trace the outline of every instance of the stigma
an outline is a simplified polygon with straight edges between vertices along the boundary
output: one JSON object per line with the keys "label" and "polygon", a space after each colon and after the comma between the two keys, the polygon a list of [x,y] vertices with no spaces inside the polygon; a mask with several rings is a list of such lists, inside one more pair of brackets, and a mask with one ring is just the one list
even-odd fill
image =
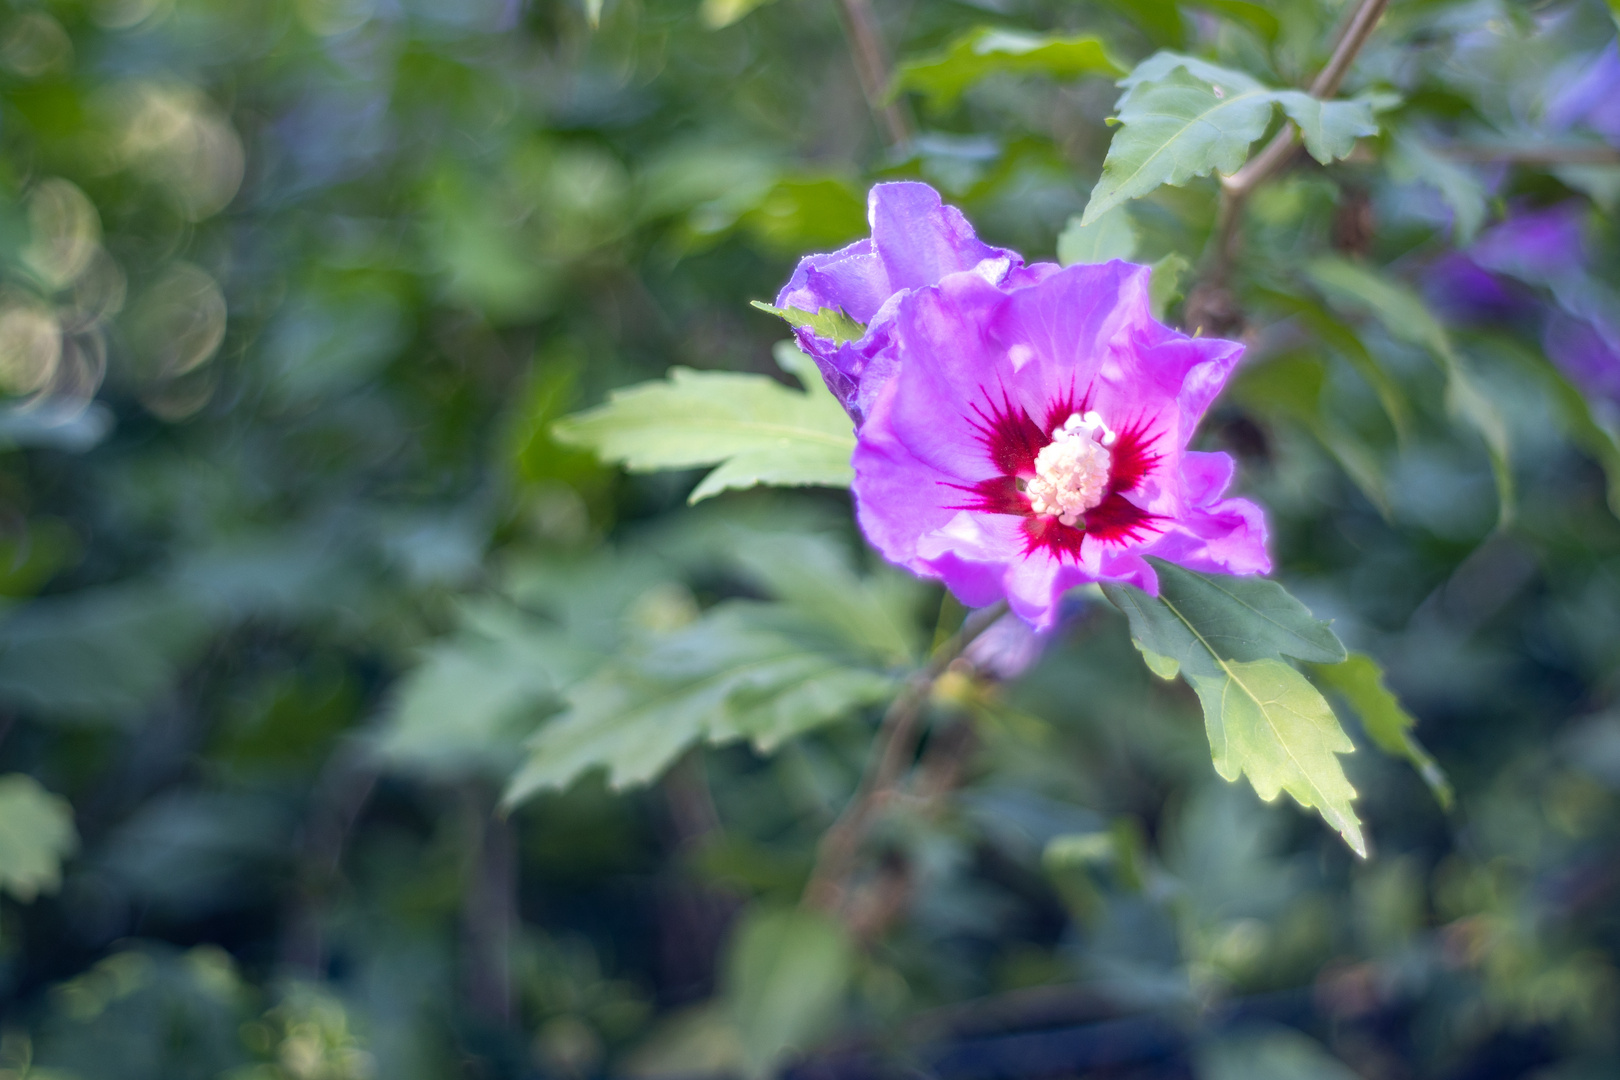
{"label": "stigma", "polygon": [[1094,410],[1083,414],[1075,413],[1052,433],[1052,441],[1039,452],[1035,460],[1035,477],[1028,480],[1025,489],[1034,514],[1055,517],[1064,525],[1084,528],[1084,513],[1099,505],[1106,495],[1112,468],[1111,448],[1118,438]]}

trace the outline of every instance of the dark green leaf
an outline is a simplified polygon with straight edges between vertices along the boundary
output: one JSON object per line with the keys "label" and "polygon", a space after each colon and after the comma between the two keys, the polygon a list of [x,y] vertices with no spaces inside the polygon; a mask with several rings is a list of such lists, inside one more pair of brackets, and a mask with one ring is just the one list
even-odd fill
{"label": "dark green leaf", "polygon": [[1450,809],[1453,803],[1453,793],[1450,783],[1433,759],[1411,733],[1417,722],[1403,707],[1384,682],[1384,673],[1376,661],[1363,653],[1351,653],[1343,663],[1332,665],[1313,665],[1311,670],[1317,681],[1340,694],[1356,713],[1369,737],[1383,752],[1406,759],[1414,766],[1443,808]]}

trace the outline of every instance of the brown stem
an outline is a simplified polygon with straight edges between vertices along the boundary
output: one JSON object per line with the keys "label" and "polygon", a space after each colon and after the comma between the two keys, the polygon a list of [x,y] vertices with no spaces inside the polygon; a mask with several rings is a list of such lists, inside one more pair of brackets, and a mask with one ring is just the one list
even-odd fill
{"label": "brown stem", "polygon": [[886,711],[864,773],[854,795],[818,845],[817,858],[801,901],[807,906],[834,913],[842,906],[859,849],[876,810],[891,797],[900,777],[915,754],[923,708],[936,681],[965,648],[1008,610],[1005,601],[969,614],[961,629],[935,650],[926,666],[914,676]]}
{"label": "brown stem", "polygon": [[[1218,212],[1214,262],[1207,277],[1216,285],[1223,284],[1235,259],[1242,211],[1248,197],[1256,188],[1285,167],[1298,150],[1298,126],[1289,121],[1262,150],[1231,176],[1223,178],[1221,204]],[[1388,6],[1388,0],[1362,0],[1344,27],[1327,64],[1312,82],[1309,91],[1314,97],[1325,99],[1337,93],[1344,77]]]}
{"label": "brown stem", "polygon": [[891,146],[904,146],[911,139],[911,124],[900,101],[886,100],[893,74],[892,64],[874,13],[868,0],[840,0],[842,14],[858,78],[869,107]]}
{"label": "brown stem", "polygon": [[1527,146],[1517,147],[1486,144],[1468,144],[1454,143],[1434,148],[1440,155],[1455,161],[1486,163],[1497,162],[1536,165],[1620,164],[1620,149],[1603,145],[1545,146]]}

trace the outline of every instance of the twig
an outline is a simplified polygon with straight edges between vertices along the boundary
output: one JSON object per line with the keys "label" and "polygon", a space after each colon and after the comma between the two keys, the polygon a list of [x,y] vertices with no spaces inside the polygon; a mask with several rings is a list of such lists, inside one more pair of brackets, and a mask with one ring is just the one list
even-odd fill
{"label": "twig", "polygon": [[899,778],[915,754],[923,708],[935,682],[967,646],[1008,610],[1005,601],[969,614],[961,629],[935,650],[926,666],[912,678],[886,712],[860,783],[843,812],[823,836],[802,902],[807,906],[834,913],[842,907],[849,877],[861,844],[875,811],[891,796]]}
{"label": "twig", "polygon": [[911,124],[900,101],[886,100],[893,73],[892,64],[874,13],[868,0],[840,0],[840,6],[858,78],[869,107],[881,126],[891,146],[904,146],[911,138]]}
{"label": "twig", "polygon": [[[1221,205],[1217,217],[1217,238],[1213,263],[1208,278],[1217,285],[1223,283],[1235,258],[1238,227],[1246,200],[1253,190],[1287,165],[1297,150],[1299,133],[1297,126],[1290,120],[1263,149],[1235,173],[1222,179]],[[1309,89],[1312,96],[1325,100],[1336,93],[1355,58],[1371,34],[1388,5],[1388,0],[1360,0],[1359,5],[1343,29],[1327,64],[1313,81]]]}
{"label": "twig", "polygon": [[1604,145],[1571,145],[1517,146],[1454,143],[1433,148],[1442,156],[1457,161],[1480,163],[1497,162],[1536,165],[1565,165],[1620,164],[1620,149]]}

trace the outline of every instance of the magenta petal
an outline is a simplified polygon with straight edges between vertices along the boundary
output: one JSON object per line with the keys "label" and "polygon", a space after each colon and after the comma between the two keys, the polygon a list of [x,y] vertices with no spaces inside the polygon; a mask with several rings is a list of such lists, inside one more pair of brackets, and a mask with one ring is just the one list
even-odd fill
{"label": "magenta petal", "polygon": [[[876,393],[856,436],[854,493],[860,524],[871,543],[887,558],[922,576],[941,580],[965,603],[977,606],[1001,599],[1039,631],[1053,627],[1065,592],[1093,581],[1125,582],[1156,592],[1157,580],[1145,554],[1204,570],[1249,574],[1269,570],[1265,524],[1259,508],[1243,499],[1221,499],[1232,479],[1233,463],[1226,454],[1187,452],[1187,441],[1241,356],[1241,345],[1215,339],[1191,339],[1152,320],[1147,303],[1148,270],[1117,262],[1043,272],[1015,289],[981,272],[956,273],[900,297],[886,326],[895,371]],[[1025,486],[1041,477],[1041,452],[1068,419],[1094,411],[1108,430],[1108,459],[1081,518],[1059,521],[1055,510],[1037,513]]]}

